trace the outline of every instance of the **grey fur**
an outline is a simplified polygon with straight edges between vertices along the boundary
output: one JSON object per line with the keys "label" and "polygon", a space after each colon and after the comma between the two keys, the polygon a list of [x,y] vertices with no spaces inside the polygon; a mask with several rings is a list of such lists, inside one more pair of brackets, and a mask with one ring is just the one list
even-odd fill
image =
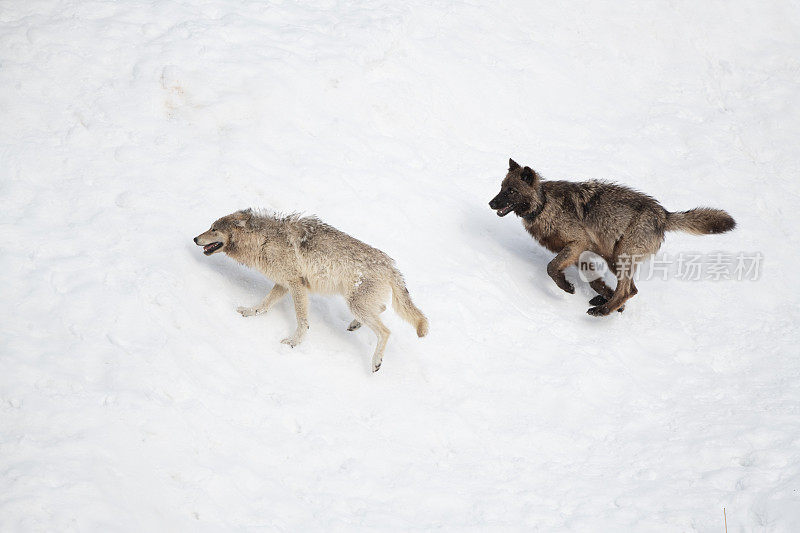
{"label": "grey fur", "polygon": [[616,310],[622,312],[626,301],[638,292],[633,281],[637,261],[655,253],[663,243],[665,231],[681,230],[700,235],[730,231],[735,227],[735,222],[729,214],[719,209],[698,208],[683,212],[668,212],[652,197],[621,185],[595,180],[582,182],[546,181],[536,172],[527,166],[522,167],[510,158],[508,172],[502,183],[500,193],[488,203],[501,217],[513,212],[522,218],[524,228],[541,244],[558,255],[547,266],[548,274],[560,288],[569,293],[574,293],[574,286],[566,280],[563,271],[568,267],[577,263],[581,252],[590,251],[603,257],[617,277],[617,287],[613,291],[600,279],[590,282],[591,287],[600,295],[591,300],[590,315],[605,316]]}
{"label": "grey fur", "polygon": [[281,341],[293,347],[302,341],[308,327],[308,292],[314,292],[343,295],[355,317],[347,329],[353,331],[364,323],[378,335],[378,343],[372,359],[372,370],[377,371],[380,367],[390,332],[378,316],[386,309],[384,303],[391,291],[394,310],[415,327],[419,337],[426,336],[429,327],[426,317],[412,302],[402,275],[396,268],[392,259],[384,253],[313,217],[303,217],[298,215],[276,216],[247,209],[223,217],[214,222],[209,230],[196,237],[193,242],[203,247],[206,255],[222,252],[244,265],[258,270],[276,283],[262,303],[254,307],[241,307],[236,310],[245,317],[264,313],[287,293],[292,294],[297,320],[296,332]]}

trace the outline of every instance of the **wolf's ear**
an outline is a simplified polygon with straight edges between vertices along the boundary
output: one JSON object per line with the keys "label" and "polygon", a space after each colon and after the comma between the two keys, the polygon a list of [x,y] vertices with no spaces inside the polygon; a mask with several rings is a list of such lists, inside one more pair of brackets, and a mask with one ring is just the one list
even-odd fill
{"label": "wolf's ear", "polygon": [[520,165],[510,158],[509,161],[509,171],[513,171],[520,168]]}
{"label": "wolf's ear", "polygon": [[523,181],[528,184],[532,185],[537,177],[535,172],[530,167],[526,166],[522,169],[520,176]]}
{"label": "wolf's ear", "polygon": [[249,220],[251,219],[253,213],[251,208],[249,208],[238,212],[234,222],[237,227],[244,228]]}

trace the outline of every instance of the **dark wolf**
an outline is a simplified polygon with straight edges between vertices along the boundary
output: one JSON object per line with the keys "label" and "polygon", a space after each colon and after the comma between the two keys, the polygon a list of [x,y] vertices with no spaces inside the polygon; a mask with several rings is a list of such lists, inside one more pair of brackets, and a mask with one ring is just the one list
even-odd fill
{"label": "dark wolf", "polygon": [[723,233],[732,230],[736,224],[733,218],[723,210],[703,207],[677,212],[669,212],[652,197],[621,185],[595,180],[580,182],[558,181],[544,181],[537,172],[510,159],[508,172],[501,185],[500,193],[491,200],[489,205],[501,217],[513,212],[520,217],[526,230],[542,245],[558,255],[547,265],[547,273],[561,289],[574,294],[574,286],[566,280],[563,271],[578,262],[580,254],[585,251],[593,252],[603,258],[617,278],[616,288],[612,291],[601,278],[591,281],[590,286],[599,294],[590,301],[589,315],[605,316],[615,311],[622,311],[626,301],[638,292],[633,280],[638,262],[657,252],[663,242],[666,231],[683,231],[698,235]]}
{"label": "dark wolf", "polygon": [[391,292],[393,308],[402,318],[414,326],[420,338],[428,333],[428,321],[422,312],[413,304],[402,275],[388,255],[313,217],[302,217],[298,215],[276,216],[247,209],[220,218],[211,225],[210,229],[194,238],[194,242],[202,247],[205,255],[223,252],[243,265],[256,269],[276,283],[271,291],[261,303],[254,307],[240,307],[236,310],[245,317],[264,313],[286,294],[290,293],[294,303],[297,321],[296,332],[281,341],[293,347],[302,341],[308,327],[308,292],[343,294],[355,318],[347,329],[352,332],[364,323],[374,331],[379,339],[372,360],[373,373],[380,368],[390,332],[378,316],[386,309],[385,302]]}

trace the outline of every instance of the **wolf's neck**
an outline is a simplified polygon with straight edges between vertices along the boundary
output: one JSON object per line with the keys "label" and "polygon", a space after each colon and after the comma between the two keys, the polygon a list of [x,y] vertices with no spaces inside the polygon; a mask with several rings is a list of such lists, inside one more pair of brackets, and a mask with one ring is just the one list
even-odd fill
{"label": "wolf's neck", "polygon": [[545,207],[547,202],[547,198],[541,185],[537,186],[535,197],[531,201],[531,206],[529,211],[521,217],[530,223],[541,214]]}
{"label": "wolf's neck", "polygon": [[238,262],[250,268],[257,268],[256,261],[259,256],[257,241],[252,234],[249,233],[241,235],[231,243],[226,251],[227,255]]}

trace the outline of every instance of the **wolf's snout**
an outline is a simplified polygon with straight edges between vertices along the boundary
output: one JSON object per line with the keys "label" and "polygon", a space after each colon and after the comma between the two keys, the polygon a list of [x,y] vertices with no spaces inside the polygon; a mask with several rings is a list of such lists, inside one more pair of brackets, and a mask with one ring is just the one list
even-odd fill
{"label": "wolf's snout", "polygon": [[504,217],[509,213],[516,207],[515,203],[509,201],[508,197],[501,193],[490,201],[489,205],[491,209],[495,210],[499,217]]}
{"label": "wolf's snout", "polygon": [[203,247],[203,253],[206,255],[211,255],[219,250],[223,247],[224,243],[219,241],[209,242],[209,238],[203,237],[206,234],[201,234],[193,239],[194,243],[198,245]]}

